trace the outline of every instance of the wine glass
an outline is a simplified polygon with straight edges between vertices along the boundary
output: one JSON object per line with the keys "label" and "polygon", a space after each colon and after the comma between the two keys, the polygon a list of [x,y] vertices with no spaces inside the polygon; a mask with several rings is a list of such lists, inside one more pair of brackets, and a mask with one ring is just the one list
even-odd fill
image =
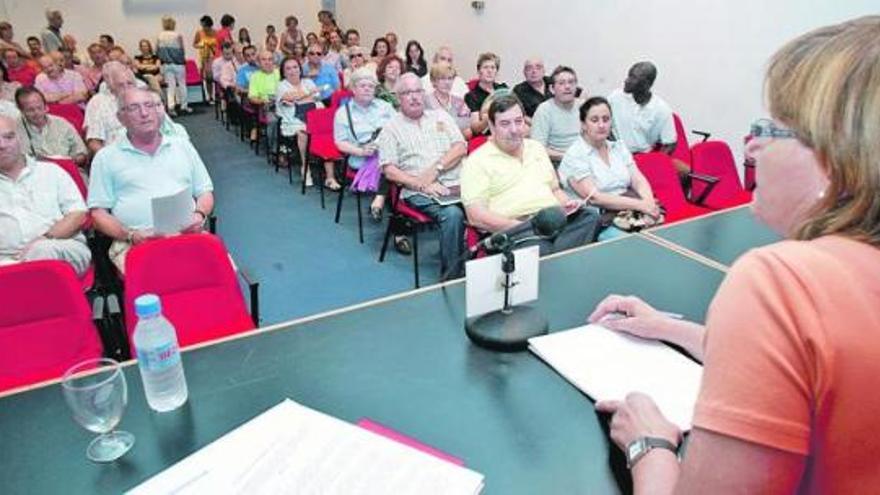
{"label": "wine glass", "polygon": [[100,435],[91,442],[86,451],[87,458],[95,462],[112,462],[127,452],[134,445],[135,437],[131,433],[123,431],[113,431],[121,419],[127,400],[127,386],[124,375],[119,365],[114,359],[98,358],[81,362],[68,369],[63,377],[62,390],[67,403],[71,408],[74,420],[86,429]]}

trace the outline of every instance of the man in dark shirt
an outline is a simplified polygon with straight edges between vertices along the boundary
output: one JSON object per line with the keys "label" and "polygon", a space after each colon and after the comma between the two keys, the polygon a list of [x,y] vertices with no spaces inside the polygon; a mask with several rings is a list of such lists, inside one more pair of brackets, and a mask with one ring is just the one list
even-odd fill
{"label": "man in dark shirt", "polygon": [[532,58],[526,60],[524,64],[523,72],[525,80],[516,85],[513,90],[523,104],[524,112],[530,120],[539,105],[553,96],[550,88],[553,82],[545,74],[544,62],[539,58]]}

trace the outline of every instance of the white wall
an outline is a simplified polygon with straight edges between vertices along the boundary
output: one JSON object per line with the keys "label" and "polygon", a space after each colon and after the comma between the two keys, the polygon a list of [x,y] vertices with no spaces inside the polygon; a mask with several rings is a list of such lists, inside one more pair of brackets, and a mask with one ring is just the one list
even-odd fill
{"label": "white wall", "polygon": [[261,43],[265,36],[265,26],[270,23],[275,25],[277,30],[283,29],[283,19],[288,15],[296,15],[299,19],[301,28],[307,31],[317,28],[317,13],[321,8],[321,0],[84,0],[0,0],[0,14],[12,23],[15,30],[15,39],[23,44],[26,36],[37,35],[45,25],[45,8],[50,7],[60,9],[64,15],[65,23],[62,30],[75,36],[84,49],[89,42],[96,41],[100,33],[109,33],[130,53],[136,48],[138,40],[143,38],[154,39],[161,28],[160,20],[163,15],[170,14],[176,18],[178,29],[189,42],[198,26],[198,19],[205,14],[211,15],[218,30],[221,16],[227,12],[236,18],[236,37],[238,27],[248,27],[254,43]]}
{"label": "white wall", "polygon": [[844,2],[809,0],[702,0],[620,0],[607,2],[576,0],[486,0],[483,12],[472,10],[469,0],[336,0],[341,24],[359,26],[365,46],[377,35],[394,29],[403,43],[412,38],[418,39],[430,54],[440,43],[453,46],[459,71],[466,79],[475,75],[475,60],[480,51],[494,51],[502,58],[501,79],[514,83],[522,80],[521,63],[531,54],[541,54],[549,71],[560,62],[575,67],[581,84],[592,94],[605,94],[621,84],[629,65],[640,60],[653,60],[660,70],[655,89],[681,115],[687,127],[707,130],[730,143],[738,157],[741,152],[741,141],[752,119],[762,115],[761,84],[766,59],[785,41],[809,29],[856,16],[880,12],[877,0],[848,0]]}

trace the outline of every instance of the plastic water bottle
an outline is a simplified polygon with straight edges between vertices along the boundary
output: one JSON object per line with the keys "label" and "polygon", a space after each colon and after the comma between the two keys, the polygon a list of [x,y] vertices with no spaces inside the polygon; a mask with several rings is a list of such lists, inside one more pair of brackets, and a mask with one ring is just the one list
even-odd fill
{"label": "plastic water bottle", "polygon": [[138,319],[133,338],[147,402],[152,409],[159,412],[169,411],[177,408],[187,401],[188,392],[175,329],[169,321],[162,316],[160,298],[154,294],[146,294],[135,298],[135,311]]}

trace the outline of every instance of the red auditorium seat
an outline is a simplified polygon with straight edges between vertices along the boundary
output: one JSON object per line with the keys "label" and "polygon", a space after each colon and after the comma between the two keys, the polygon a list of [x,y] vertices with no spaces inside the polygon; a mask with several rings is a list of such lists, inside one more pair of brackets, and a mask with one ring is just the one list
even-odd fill
{"label": "red auditorium seat", "polygon": [[688,201],[682,189],[680,179],[669,156],[661,152],[635,154],[634,159],[639,169],[649,182],[655,197],[665,209],[665,222],[670,223],[708,213],[712,210],[695,205]]}
{"label": "red auditorium seat", "polygon": [[[707,141],[696,145],[691,149],[692,157],[692,169],[694,173],[716,177],[718,181],[698,204],[716,210],[740,205],[751,202],[751,193],[745,190],[740,182],[733,155],[728,145],[722,141]],[[708,184],[698,181],[693,181],[691,188],[691,198],[697,198],[702,197]]]}

